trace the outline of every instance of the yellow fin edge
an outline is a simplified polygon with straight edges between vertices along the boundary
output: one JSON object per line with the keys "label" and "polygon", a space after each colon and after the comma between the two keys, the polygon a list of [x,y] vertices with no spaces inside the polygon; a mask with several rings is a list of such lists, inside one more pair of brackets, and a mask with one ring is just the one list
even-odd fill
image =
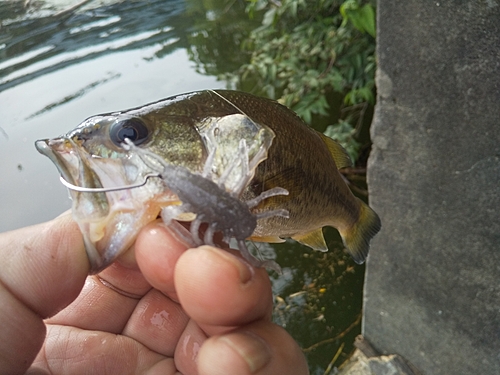
{"label": "yellow fin edge", "polygon": [[381,222],[379,216],[370,207],[360,200],[360,213],[358,221],[351,227],[345,230],[339,231],[343,240],[345,246],[349,253],[356,263],[361,264],[365,261],[368,254],[371,239],[378,233],[381,228]]}
{"label": "yellow fin edge", "polygon": [[253,236],[249,238],[249,239],[253,241],[260,242],[277,243],[281,243],[285,242],[285,239],[283,239],[277,236]]}
{"label": "yellow fin edge", "polygon": [[322,228],[317,229],[312,231],[304,234],[295,235],[290,237],[300,243],[310,247],[315,250],[325,252],[329,250],[324,239]]}
{"label": "yellow fin edge", "polygon": [[327,136],[322,133],[318,132],[318,133],[327,147],[334,160],[337,167],[339,169],[347,167],[351,167],[353,164],[351,158],[347,152],[338,142]]}

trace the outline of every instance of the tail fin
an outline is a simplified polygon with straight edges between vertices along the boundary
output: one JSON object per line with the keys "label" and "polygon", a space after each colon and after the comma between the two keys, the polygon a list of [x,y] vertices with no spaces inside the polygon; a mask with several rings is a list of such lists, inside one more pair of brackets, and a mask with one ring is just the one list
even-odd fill
{"label": "tail fin", "polygon": [[381,221],[377,214],[367,205],[361,201],[359,220],[351,227],[340,232],[345,246],[356,263],[363,264],[368,254],[370,240],[378,233],[381,228]]}

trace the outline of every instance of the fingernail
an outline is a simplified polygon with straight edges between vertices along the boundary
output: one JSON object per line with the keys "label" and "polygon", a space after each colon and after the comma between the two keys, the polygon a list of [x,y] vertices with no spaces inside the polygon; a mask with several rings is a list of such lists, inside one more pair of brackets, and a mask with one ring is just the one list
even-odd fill
{"label": "fingernail", "polygon": [[255,334],[248,332],[242,333],[235,333],[222,336],[219,339],[238,353],[247,364],[251,373],[255,373],[260,370],[269,363],[272,358],[270,348],[264,340]]}
{"label": "fingernail", "polygon": [[217,249],[213,247],[207,246],[206,248],[213,252],[217,256],[230,263],[238,270],[240,282],[244,284],[248,283],[254,276],[254,271],[252,267],[236,256],[227,251],[221,249]]}

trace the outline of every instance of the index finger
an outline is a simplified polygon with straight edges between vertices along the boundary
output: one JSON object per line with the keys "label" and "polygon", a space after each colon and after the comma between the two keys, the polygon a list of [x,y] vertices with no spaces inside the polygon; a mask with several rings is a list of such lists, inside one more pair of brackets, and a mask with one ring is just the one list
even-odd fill
{"label": "index finger", "polygon": [[180,258],[176,267],[175,282],[181,304],[190,317],[194,319],[209,335],[218,334],[236,326],[241,326],[259,320],[265,320],[270,321],[272,310],[272,291],[270,281],[266,270],[262,268],[254,268],[240,257],[222,249],[208,246],[203,246],[196,249],[190,249]]}
{"label": "index finger", "polygon": [[178,298],[186,312],[210,334],[217,333],[227,327],[244,324],[263,318],[270,319],[272,308],[272,296],[269,278],[265,270],[251,267],[238,257],[225,250],[206,246],[188,250],[186,245],[179,242],[174,233],[162,225],[156,224],[141,232],[136,244],[136,253],[137,261],[144,275],[153,286],[167,295]]}

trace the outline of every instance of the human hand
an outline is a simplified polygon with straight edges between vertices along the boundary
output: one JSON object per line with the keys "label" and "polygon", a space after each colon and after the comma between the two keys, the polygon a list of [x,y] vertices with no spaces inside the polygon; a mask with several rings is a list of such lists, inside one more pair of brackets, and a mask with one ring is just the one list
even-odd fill
{"label": "human hand", "polygon": [[226,251],[206,246],[190,250],[161,225],[155,222],[142,230],[133,249],[124,257],[96,276],[87,276],[89,266],[79,230],[68,214],[50,222],[0,235],[0,251],[2,262],[0,277],[0,374],[39,374],[49,373],[54,374],[213,374],[308,374],[306,362],[301,350],[288,333],[271,322],[272,298],[269,278],[264,269],[253,269]]}

